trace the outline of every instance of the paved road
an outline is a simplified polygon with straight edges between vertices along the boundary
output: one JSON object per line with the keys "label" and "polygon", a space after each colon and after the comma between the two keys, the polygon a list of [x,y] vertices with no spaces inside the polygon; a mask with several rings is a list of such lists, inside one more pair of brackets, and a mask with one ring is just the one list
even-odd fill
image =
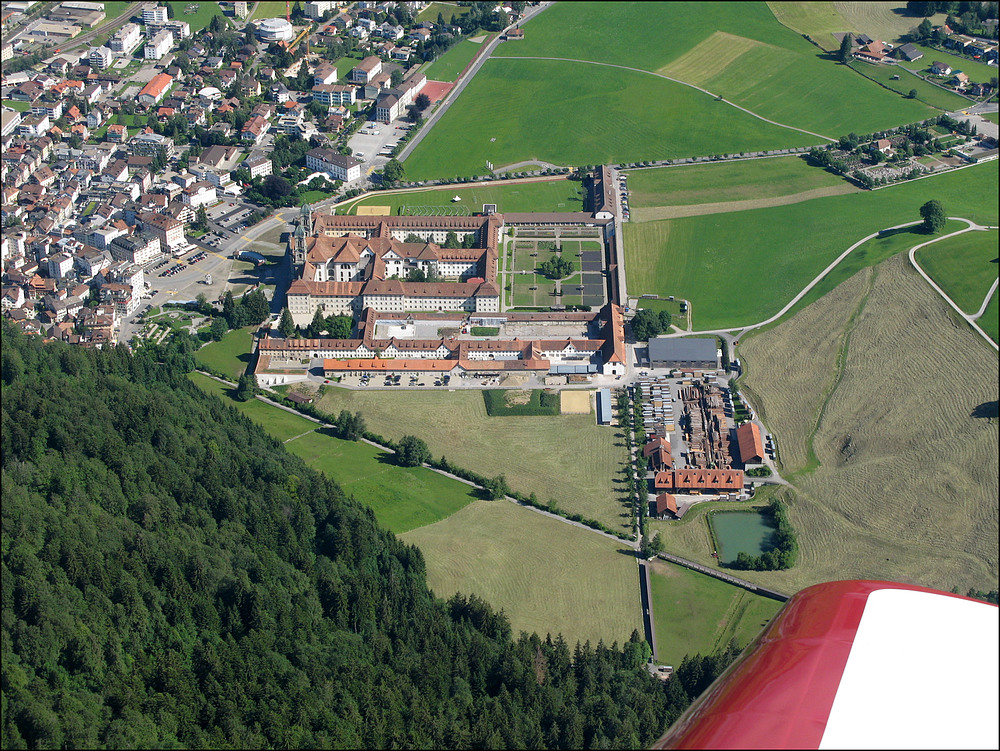
{"label": "paved road", "polygon": [[550,6],[552,2],[543,2],[536,6],[526,8],[524,18],[516,23],[511,24],[493,38],[478,55],[469,68],[458,80],[439,105],[428,118],[424,125],[411,141],[406,145],[397,158],[399,162],[404,162],[431,129],[450,107],[500,43],[500,37],[508,30],[517,25],[523,24]]}

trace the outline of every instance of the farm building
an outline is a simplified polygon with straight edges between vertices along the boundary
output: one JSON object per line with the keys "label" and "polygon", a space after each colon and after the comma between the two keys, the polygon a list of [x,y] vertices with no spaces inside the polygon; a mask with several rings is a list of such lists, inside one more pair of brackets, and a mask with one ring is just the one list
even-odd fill
{"label": "farm building", "polygon": [[678,368],[702,370],[717,370],[719,365],[718,358],[717,341],[713,338],[671,338],[660,337],[649,340],[648,347],[649,366],[656,368]]}
{"label": "farm building", "polygon": [[673,462],[670,442],[666,437],[660,436],[654,436],[644,447],[643,452],[643,456],[652,463],[652,468],[656,471],[673,470]]}
{"label": "farm building", "polygon": [[610,389],[599,389],[597,392],[597,420],[599,425],[610,425],[612,416],[612,407]]}
{"label": "farm building", "polygon": [[755,423],[747,422],[737,428],[736,435],[740,458],[745,467],[758,466],[764,464],[764,449],[759,427]]}
{"label": "farm building", "polygon": [[923,57],[923,52],[916,47],[915,45],[907,43],[897,48],[898,55],[902,58],[911,62],[919,59]]}
{"label": "farm building", "polygon": [[697,494],[703,493],[712,494],[719,494],[742,493],[744,481],[744,472],[740,470],[716,469],[680,469],[657,472],[654,478],[654,488],[658,491],[670,491]]}
{"label": "farm building", "polygon": [[679,511],[675,498],[672,494],[662,493],[656,496],[655,500],[649,502],[649,517],[657,519],[665,519],[674,518],[679,519],[683,516],[683,511]]}

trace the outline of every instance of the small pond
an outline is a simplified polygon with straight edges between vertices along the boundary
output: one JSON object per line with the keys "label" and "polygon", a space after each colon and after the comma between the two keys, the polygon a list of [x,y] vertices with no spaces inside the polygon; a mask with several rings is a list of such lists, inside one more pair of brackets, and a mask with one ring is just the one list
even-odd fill
{"label": "small pond", "polygon": [[719,512],[711,516],[711,523],[719,548],[718,552],[720,562],[726,564],[734,562],[741,551],[756,556],[773,548],[770,542],[775,528],[770,519],[758,511]]}

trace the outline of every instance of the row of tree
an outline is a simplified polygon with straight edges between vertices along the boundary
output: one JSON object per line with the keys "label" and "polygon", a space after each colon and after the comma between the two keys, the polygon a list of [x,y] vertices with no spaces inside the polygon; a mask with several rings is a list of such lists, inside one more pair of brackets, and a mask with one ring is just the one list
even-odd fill
{"label": "row of tree", "polygon": [[763,512],[776,527],[770,539],[771,549],[756,556],[741,551],[734,562],[728,564],[731,568],[743,570],[781,570],[793,567],[797,554],[797,539],[793,528],[788,518],[786,505],[781,499],[776,497],[768,505]]}
{"label": "row of tree", "polygon": [[635,341],[646,341],[670,329],[672,317],[669,311],[663,310],[659,312],[643,308],[637,311],[630,323]]}

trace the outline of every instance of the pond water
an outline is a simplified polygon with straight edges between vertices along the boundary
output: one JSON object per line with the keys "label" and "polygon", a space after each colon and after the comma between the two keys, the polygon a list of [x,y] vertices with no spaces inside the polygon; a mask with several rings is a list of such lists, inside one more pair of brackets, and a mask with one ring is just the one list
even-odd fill
{"label": "pond water", "polygon": [[746,512],[726,512],[714,514],[710,519],[719,548],[718,552],[720,563],[732,563],[741,551],[755,556],[767,551],[773,547],[770,543],[771,535],[776,530],[770,520],[757,510]]}

